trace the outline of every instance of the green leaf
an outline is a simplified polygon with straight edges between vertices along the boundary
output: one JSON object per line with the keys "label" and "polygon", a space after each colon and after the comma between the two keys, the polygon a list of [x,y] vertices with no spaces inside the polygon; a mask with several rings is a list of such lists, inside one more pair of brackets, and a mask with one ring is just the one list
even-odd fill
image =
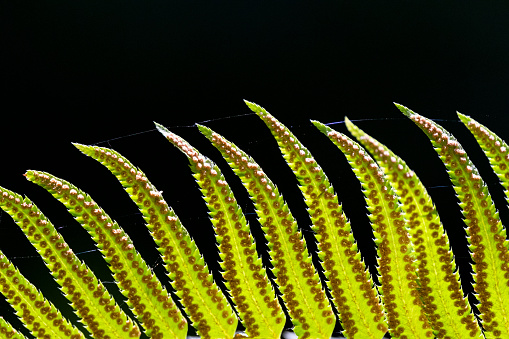
{"label": "green leaf", "polygon": [[[187,323],[168,293],[158,280],[151,272],[150,268],[135,249],[130,238],[124,232],[95,202],[90,196],[69,182],[44,172],[28,171],[26,177],[31,181],[39,185],[45,189],[66,206],[69,211],[75,218],[93,238],[107,262],[123,295],[128,298],[128,304],[145,328],[149,336],[153,338],[163,338],[163,336],[174,338],[185,338],[187,333]],[[95,318],[106,320],[110,318],[116,321],[117,325],[123,325],[124,319],[115,320],[119,317],[119,311],[114,309],[105,298],[101,299],[94,298],[100,303],[105,305],[100,308],[92,309],[90,313],[95,314]],[[109,313],[109,317],[104,317],[103,312]],[[89,292],[92,297],[96,297],[96,295]],[[80,272],[75,270],[79,277]],[[82,285],[83,289],[87,285]],[[105,332],[110,336],[110,332]]]}
{"label": "green leaf", "polygon": [[490,165],[497,175],[500,180],[501,185],[503,186],[507,201],[509,202],[509,168],[508,164],[509,158],[509,147],[506,142],[486,127],[468,116],[458,113],[460,119],[470,131],[473,135],[490,161]]}
{"label": "green leaf", "polygon": [[420,180],[404,161],[385,146],[364,132],[347,119],[345,119],[346,127],[364,146],[374,157],[377,162],[384,170],[386,179],[391,182],[398,195],[407,219],[407,229],[411,236],[415,248],[418,267],[419,290],[420,296],[424,303],[426,314],[431,324],[436,337],[471,338],[482,336],[481,331],[468,302],[461,289],[460,278],[455,265],[448,237],[444,230],[435,207],[426,189]]}
{"label": "green leaf", "polygon": [[[57,308],[44,298],[35,286],[28,281],[0,251],[0,291],[16,311],[20,319],[35,337],[40,337],[49,336],[53,338],[69,339],[76,339],[85,338],[84,334],[66,320]],[[0,200],[6,201],[5,197]],[[7,196],[13,197],[12,194]],[[15,198],[9,200],[14,201]]]}
{"label": "green leaf", "polygon": [[312,121],[315,126],[323,133],[344,153],[354,172],[362,185],[376,239],[379,269],[382,283],[381,289],[382,297],[388,320],[389,330],[392,336],[396,338],[428,338],[432,335],[430,327],[425,316],[421,301],[419,297],[413,246],[406,228],[404,217],[404,213],[397,202],[398,198],[389,182],[385,180],[384,175],[378,166],[361,146],[343,134],[333,130],[320,122]]}
{"label": "green leaf", "polygon": [[384,312],[372,280],[360,256],[349,222],[344,213],[332,186],[324,172],[307,149],[299,141],[290,130],[259,105],[245,101],[247,105],[259,116],[268,127],[276,140],[287,163],[292,169],[300,184],[319,243],[318,247],[323,250],[317,255],[322,259],[328,286],[330,288],[334,303],[339,312],[339,316],[348,338],[381,338],[387,331]]}
{"label": "green leaf", "polygon": [[475,278],[474,290],[478,293],[478,298],[481,303],[479,307],[486,337],[509,337],[509,306],[506,301],[509,294],[509,264],[508,242],[506,238],[506,231],[500,220],[487,187],[463,148],[455,138],[441,126],[401,105],[396,104],[399,110],[411,119],[428,136],[440,158],[446,166],[458,197],[461,202],[460,206],[465,219],[470,244],[469,248],[473,254]]}
{"label": "green leaf", "polygon": [[0,334],[4,337],[2,338],[13,339],[26,339],[26,337],[18,332],[2,317],[0,317]]}
{"label": "green leaf", "polygon": [[214,228],[220,251],[220,256],[225,260],[220,263],[224,273],[225,283],[231,292],[235,304],[246,330],[250,337],[279,339],[285,323],[285,316],[280,306],[265,270],[262,266],[261,260],[257,255],[255,244],[244,215],[219,168],[209,159],[201,154],[193,147],[183,139],[156,123],[156,127],[167,139],[187,156],[190,162],[190,166],[200,187],[207,205]]}
{"label": "green leaf", "polygon": [[195,243],[174,212],[167,204],[158,190],[152,185],[143,172],[135,167],[125,158],[117,152],[108,148],[88,146],[75,144],[83,153],[95,159],[105,166],[115,175],[131,198],[137,205],[144,217],[148,228],[158,247],[159,252],[161,253],[174,288],[199,335],[203,338],[216,339],[229,339],[233,337],[238,324],[238,320],[232,308],[219,288],[215,283]]}
{"label": "green leaf", "polygon": [[[112,338],[121,338],[138,337],[142,334],[136,323],[129,318],[119,307],[103,285],[96,277],[86,264],[81,261],[72,251],[52,224],[28,198],[24,198],[13,192],[0,187],[8,196],[13,196],[15,200],[0,202],[0,207],[10,215],[25,234],[40,255],[56,281],[63,290],[64,294],[78,314],[84,321],[87,329],[95,336],[100,337],[108,334]],[[66,195],[70,188],[65,182],[54,180],[55,185],[59,184],[58,189]],[[33,180],[36,172],[28,171],[25,175],[29,180]],[[109,317],[104,317],[105,313]]]}
{"label": "green leaf", "polygon": [[268,242],[274,268],[273,272],[282,293],[282,298],[286,305],[295,327],[294,331],[301,338],[318,338],[329,339],[334,329],[335,319],[331,306],[321,286],[319,277],[313,265],[307,250],[305,242],[289,209],[276,187],[251,157],[221,136],[204,126],[197,125],[200,130],[222,154],[239,177],[248,191],[255,205],[258,216]]}

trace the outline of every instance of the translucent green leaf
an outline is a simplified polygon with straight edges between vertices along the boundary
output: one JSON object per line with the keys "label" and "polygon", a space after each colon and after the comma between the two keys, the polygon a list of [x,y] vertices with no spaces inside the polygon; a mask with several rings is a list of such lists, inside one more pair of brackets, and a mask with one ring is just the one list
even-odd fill
{"label": "translucent green leaf", "polygon": [[22,334],[18,332],[2,317],[0,317],[0,334],[2,338],[13,339],[26,339],[26,337],[22,335]]}
{"label": "translucent green leaf", "polygon": [[189,159],[191,168],[204,196],[216,234],[216,238],[219,244],[220,256],[225,260],[220,263],[223,270],[226,285],[230,290],[235,304],[246,330],[250,337],[279,339],[285,323],[285,316],[277,299],[273,289],[256,251],[256,247],[244,215],[221,171],[211,160],[201,154],[187,142],[157,123],[156,128],[174,145],[184,153]]}
{"label": "translucent green leaf", "polygon": [[384,170],[386,179],[391,182],[398,195],[407,219],[407,227],[415,247],[418,268],[419,288],[420,296],[424,303],[426,314],[432,326],[435,336],[439,338],[471,338],[482,336],[481,331],[468,302],[461,289],[460,278],[455,265],[449,241],[432,200],[423,184],[403,160],[386,147],[360,129],[347,119],[345,119],[346,127],[363,145],[374,157],[377,162]]}
{"label": "translucent green leaf", "polygon": [[349,338],[381,338],[387,331],[383,309],[371,278],[360,256],[349,222],[344,213],[332,186],[327,177],[308,150],[299,141],[290,130],[259,105],[245,101],[246,103],[264,122],[268,126],[288,164],[292,169],[300,184],[319,243],[318,247],[323,250],[317,254],[322,258],[328,285],[335,305],[340,313],[339,317],[345,330],[345,335]]}
{"label": "translucent green leaf", "polygon": [[[121,291],[128,299],[128,304],[147,331],[148,335],[152,338],[185,338],[187,333],[187,323],[173,301],[170,295],[151,271],[149,267],[134,247],[131,240],[118,224],[111,219],[95,202],[90,196],[69,182],[44,172],[28,171],[26,177],[50,192],[57,199],[64,204],[75,218],[91,235],[108,263],[110,268]],[[120,317],[118,310],[114,309],[106,299],[94,298],[103,305],[99,308],[90,312],[97,318],[106,320],[112,319],[119,325],[123,325],[124,320]],[[82,288],[86,290],[87,285],[82,284]],[[80,271],[75,270],[76,274],[81,275]],[[104,318],[104,312],[110,316]],[[105,332],[111,336],[110,332]]]}
{"label": "translucent green leaf", "polygon": [[152,185],[143,172],[135,167],[125,158],[117,152],[108,148],[88,146],[75,144],[83,153],[95,159],[105,166],[115,175],[131,198],[137,205],[144,217],[148,228],[158,247],[159,252],[161,253],[174,288],[199,335],[203,338],[216,339],[230,339],[234,336],[238,320],[231,306],[220,289],[215,283],[195,243],[174,212],[167,204],[158,190]]}
{"label": "translucent green leaf", "polygon": [[222,154],[246,187],[254,203],[267,240],[269,241],[270,254],[274,268],[273,272],[292,320],[295,327],[294,331],[301,338],[318,338],[329,339],[334,329],[335,319],[331,306],[321,286],[319,277],[313,265],[307,250],[305,242],[289,209],[276,187],[251,157],[221,136],[208,128],[198,125],[200,130]]}
{"label": "translucent green leaf", "polygon": [[458,116],[474,136],[489,160],[492,168],[498,176],[503,187],[506,198],[509,203],[509,152],[509,147],[506,142],[486,127],[468,116],[458,113]]}
{"label": "translucent green leaf", "polygon": [[[62,315],[58,309],[47,300],[43,296],[34,285],[29,282],[0,251],[0,291],[16,311],[20,319],[35,337],[39,337],[50,336],[51,338],[72,339],[78,339],[85,338],[84,334],[66,320]],[[5,201],[5,198],[0,199]]]}
{"label": "translucent green leaf", "polygon": [[[86,327],[93,335],[100,337],[108,334],[112,338],[120,338],[139,337],[141,333],[136,323],[129,318],[120,308],[106,289],[89,268],[72,251],[52,224],[28,198],[24,198],[13,192],[0,188],[5,194],[14,198],[0,202],[0,207],[10,214],[14,220],[37,250],[56,281],[62,289],[67,299],[71,302],[73,307],[84,321]],[[62,192],[69,192],[69,186],[58,180],[58,189]],[[34,171],[29,171],[24,175],[30,180],[34,180]],[[105,313],[109,317],[104,317]]]}
{"label": "translucent green leaf", "polygon": [[418,126],[430,139],[436,151],[446,166],[458,197],[461,202],[460,206],[465,219],[470,244],[469,248],[473,254],[475,278],[474,288],[481,303],[478,308],[481,313],[482,323],[487,338],[509,337],[509,305],[506,300],[509,293],[509,255],[507,247],[506,232],[500,220],[487,187],[463,148],[455,138],[441,126],[401,105],[395,105]]}
{"label": "translucent green leaf", "polygon": [[345,155],[362,185],[376,239],[379,269],[381,276],[381,293],[387,315],[389,328],[392,337],[399,338],[429,338],[432,334],[419,295],[413,246],[406,228],[403,212],[398,203],[398,198],[389,182],[384,178],[384,174],[373,160],[361,146],[343,134],[338,132],[319,122],[313,121],[316,127],[330,139]]}

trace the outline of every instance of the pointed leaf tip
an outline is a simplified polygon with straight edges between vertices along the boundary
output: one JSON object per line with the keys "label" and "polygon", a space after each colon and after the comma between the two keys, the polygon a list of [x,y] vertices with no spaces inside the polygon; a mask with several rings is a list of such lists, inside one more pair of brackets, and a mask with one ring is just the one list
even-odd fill
{"label": "pointed leaf tip", "polygon": [[349,120],[347,116],[346,115],[344,119],[345,123],[345,126],[346,124],[347,128],[350,126],[355,126],[351,120]]}
{"label": "pointed leaf tip", "polygon": [[205,137],[210,138],[212,134],[212,130],[204,125],[196,124],[196,126],[199,130]]}
{"label": "pointed leaf tip", "polygon": [[353,132],[359,128],[350,120],[345,116],[345,124],[350,133],[356,136]]}
{"label": "pointed leaf tip", "polygon": [[397,103],[394,103],[395,105],[405,116],[409,117],[414,114],[416,114],[413,111],[404,106]]}
{"label": "pointed leaf tip", "polygon": [[321,132],[326,134],[327,132],[328,127],[324,124],[316,120],[311,120],[311,121],[315,127],[317,127]]}
{"label": "pointed leaf tip", "polygon": [[84,145],[79,143],[72,142],[72,145],[81,150],[82,149],[87,146]]}
{"label": "pointed leaf tip", "polygon": [[460,113],[461,112],[456,112],[460,120],[465,124],[466,124],[471,121],[471,120],[470,116],[465,115]]}
{"label": "pointed leaf tip", "polygon": [[266,111],[263,108],[255,103],[244,100],[244,101],[249,108],[254,112],[258,114],[259,113],[263,113]]}
{"label": "pointed leaf tip", "polygon": [[154,121],[154,125],[155,124],[157,130],[162,134],[166,136],[167,134],[171,133],[167,128],[160,124]]}

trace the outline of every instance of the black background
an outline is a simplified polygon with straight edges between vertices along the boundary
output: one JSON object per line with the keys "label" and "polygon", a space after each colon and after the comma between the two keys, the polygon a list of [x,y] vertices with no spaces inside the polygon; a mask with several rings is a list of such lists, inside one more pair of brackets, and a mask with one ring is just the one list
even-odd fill
{"label": "black background", "polygon": [[[398,102],[442,124],[454,134],[466,148],[488,184],[504,219],[509,220],[503,194],[478,145],[456,116],[456,111],[470,115],[507,140],[509,76],[507,62],[509,47],[507,43],[509,4],[503,1],[482,2],[478,1],[267,1],[230,2],[186,1],[8,1],[0,3],[0,98],[2,118],[0,128],[1,186],[30,197],[60,230],[75,252],[97,270],[104,281],[112,281],[103,268],[88,236],[57,201],[22,176],[27,169],[44,170],[70,181],[87,192],[128,232],[139,249],[161,277],[164,271],[139,213],[116,180],[106,169],[74,148],[71,141],[114,148],[143,170],[164,195],[195,239],[211,268],[217,267],[218,256],[214,246],[214,235],[198,190],[184,156],[155,131],[153,121],[157,121],[183,137],[219,164],[237,193],[236,197],[249,217],[256,236],[260,232],[248,196],[223,160],[193,125],[197,122],[213,128],[253,156],[284,194],[307,237],[310,222],[294,178],[266,127],[243,103],[243,98],[261,105],[287,125],[312,152],[336,188],[366,261],[373,270],[375,254],[360,186],[342,154],[310,124],[309,119],[335,124],[331,127],[347,132],[342,122],[345,115],[406,160],[429,189],[446,228],[462,274],[465,291],[471,291],[468,256],[461,217],[446,171],[423,133],[398,111],[392,102]],[[0,212],[0,248],[52,301],[61,302],[57,289],[27,240],[6,213]],[[0,315],[13,320],[11,306],[0,302]]]}

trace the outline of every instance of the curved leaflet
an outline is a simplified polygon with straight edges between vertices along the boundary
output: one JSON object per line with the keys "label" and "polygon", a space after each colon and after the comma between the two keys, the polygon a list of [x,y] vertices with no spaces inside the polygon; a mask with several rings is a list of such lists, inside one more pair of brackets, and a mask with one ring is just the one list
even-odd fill
{"label": "curved leaflet", "polygon": [[[28,171],[27,178],[47,190],[57,199],[64,204],[75,218],[93,238],[108,264],[123,295],[128,298],[128,305],[141,321],[151,338],[185,338],[187,331],[187,323],[168,293],[158,280],[150,271],[149,267],[134,247],[131,240],[118,224],[111,219],[96,203],[89,195],[65,180],[53,176],[44,172]],[[109,317],[101,317],[102,308],[94,312],[99,319],[116,319],[119,315],[118,311],[113,312],[113,307],[107,304],[107,299],[98,299]],[[121,320],[116,322],[122,324]]]}
{"label": "curved leaflet", "polygon": [[385,322],[385,314],[372,280],[362,260],[350,227],[350,223],[344,213],[332,186],[321,168],[308,150],[299,141],[290,130],[259,105],[245,101],[248,107],[258,115],[267,126],[276,140],[287,163],[292,169],[298,180],[313,224],[312,228],[315,232],[319,242],[318,246],[321,250],[318,254],[325,268],[325,276],[335,305],[339,312],[339,316],[347,338],[368,338],[379,339],[388,331]]}
{"label": "curved leaflet", "polygon": [[[174,212],[167,204],[160,193],[148,180],[142,171],[133,166],[128,160],[115,151],[107,148],[87,146],[75,144],[83,153],[95,159],[104,165],[115,175],[142,213],[148,228],[157,245],[169,272],[169,276],[185,309],[198,333],[202,338],[217,339],[229,339],[234,336],[238,320],[232,308],[215,282],[196,245]],[[173,313],[170,317],[177,315]]]}
{"label": "curved leaflet", "polygon": [[478,298],[481,303],[478,308],[481,313],[482,323],[486,337],[504,338],[509,336],[509,307],[506,301],[509,290],[509,258],[507,246],[506,231],[501,222],[486,185],[463,148],[455,138],[441,126],[401,105],[396,104],[399,110],[412,120],[428,137],[445,165],[458,197],[461,202],[460,206],[465,219],[470,244],[469,248],[473,254],[475,278],[474,290],[478,293]]}
{"label": "curved leaflet", "polygon": [[418,287],[413,246],[405,226],[404,213],[397,202],[398,198],[389,182],[385,180],[384,174],[362,147],[346,136],[317,121],[312,121],[315,126],[323,133],[344,153],[354,172],[362,185],[376,239],[380,275],[382,300],[387,314],[389,329],[392,337],[405,339],[428,338],[432,335],[431,330],[424,312],[418,291]]}
{"label": "curved leaflet", "polygon": [[335,318],[328,300],[321,286],[320,280],[309,255],[304,240],[290,211],[276,187],[252,158],[223,137],[206,127],[198,125],[200,130],[221,153],[242,181],[254,202],[259,219],[268,241],[276,280],[295,327],[294,331],[301,338],[318,338],[329,339],[333,331],[335,323]]}
{"label": "curved leaflet", "polygon": [[366,148],[374,157],[377,162],[384,170],[386,179],[391,182],[398,195],[407,219],[407,229],[411,236],[415,249],[417,262],[419,289],[420,296],[423,301],[425,311],[436,338],[471,338],[482,336],[481,330],[473,314],[467,299],[461,290],[460,279],[453,257],[449,241],[432,200],[423,184],[405,162],[385,146],[368,135],[347,119],[345,119],[347,128]]}
{"label": "curved leaflet", "polygon": [[250,337],[279,339],[285,323],[285,316],[283,312],[260,259],[257,255],[255,244],[244,215],[237,203],[229,186],[219,168],[209,159],[201,154],[187,142],[157,123],[156,128],[175,146],[187,156],[195,178],[200,187],[207,205],[219,245],[220,255],[223,260],[220,264],[224,272],[225,284],[231,292],[235,304],[243,324]]}

